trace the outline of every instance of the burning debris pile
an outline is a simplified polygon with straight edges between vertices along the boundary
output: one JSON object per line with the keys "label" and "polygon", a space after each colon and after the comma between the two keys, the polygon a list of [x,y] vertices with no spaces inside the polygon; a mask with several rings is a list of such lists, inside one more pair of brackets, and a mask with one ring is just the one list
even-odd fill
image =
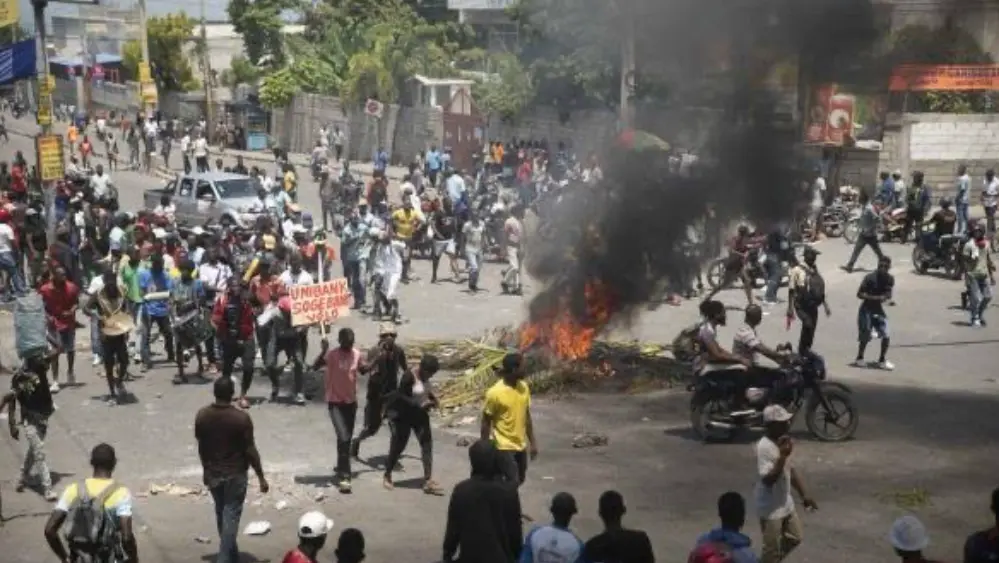
{"label": "burning debris pile", "polygon": [[649,343],[595,340],[596,329],[577,325],[567,317],[542,325],[527,323],[518,328],[504,327],[494,329],[477,338],[460,341],[423,341],[406,345],[406,355],[415,359],[428,353],[439,357],[442,371],[457,372],[455,377],[445,380],[438,393],[443,411],[481,402],[484,392],[497,380],[497,371],[505,354],[519,349],[524,355],[528,382],[534,394],[562,393],[610,386],[616,390],[633,392],[669,386],[683,376],[683,368],[669,356],[667,347]]}

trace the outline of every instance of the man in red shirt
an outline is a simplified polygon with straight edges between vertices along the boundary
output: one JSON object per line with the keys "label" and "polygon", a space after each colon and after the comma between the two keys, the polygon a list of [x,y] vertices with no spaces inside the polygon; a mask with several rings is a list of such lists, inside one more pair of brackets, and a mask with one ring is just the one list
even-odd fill
{"label": "man in red shirt", "polygon": [[297,548],[287,552],[281,563],[316,563],[318,559],[318,554],[325,544],[327,536],[333,527],[333,520],[325,516],[321,511],[312,511],[305,514],[299,519],[298,526],[299,543]]}
{"label": "man in red shirt", "polygon": [[[79,302],[79,290],[77,286],[68,280],[65,269],[57,265],[52,271],[51,279],[39,288],[44,304],[52,337],[59,342],[61,351],[66,354],[67,362],[67,385],[75,385],[75,348],[76,314]],[[52,360],[52,377],[51,390],[56,393],[59,389],[58,379],[59,365],[59,359],[56,355]]]}
{"label": "man in red shirt", "polygon": [[[250,299],[256,313],[260,315],[272,304],[277,307],[279,299],[287,293],[286,289],[280,279],[271,273],[272,263],[270,258],[264,257],[258,263],[258,273],[250,281],[249,287],[251,295]],[[258,326],[256,332],[258,345],[264,362],[265,372],[271,377],[272,387],[270,398],[272,402],[278,400],[279,392],[276,376],[278,372],[275,328],[272,317],[271,321],[266,322],[263,326]]]}
{"label": "man in red shirt", "polygon": [[10,187],[14,201],[24,201],[26,198],[27,188],[26,173],[23,165],[19,164],[15,164],[11,170],[11,182]]}
{"label": "man in red shirt", "polygon": [[241,408],[249,408],[249,403],[246,396],[252,382],[254,373],[256,349],[254,343],[255,316],[238,276],[233,276],[227,281],[226,291],[214,304],[211,321],[216,330],[216,337],[221,344],[222,358],[222,377],[226,378],[231,377],[235,360],[241,357],[242,369],[242,377],[240,395],[238,403]]}

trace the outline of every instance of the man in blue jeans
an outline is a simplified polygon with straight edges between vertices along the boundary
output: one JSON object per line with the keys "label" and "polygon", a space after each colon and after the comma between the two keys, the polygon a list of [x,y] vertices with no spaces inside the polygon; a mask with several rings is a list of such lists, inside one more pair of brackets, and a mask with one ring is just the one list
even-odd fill
{"label": "man in blue jeans", "polygon": [[156,325],[165,342],[168,363],[174,363],[174,346],[173,331],[169,321],[169,310],[168,305],[169,293],[173,285],[173,280],[165,269],[163,255],[155,254],[151,257],[149,270],[140,270],[138,274],[138,284],[144,298],[143,311],[143,330],[141,346],[141,352],[144,371],[152,368],[152,362],[150,348],[150,341],[152,326]]}
{"label": "man in blue jeans", "polygon": [[220,542],[217,563],[239,563],[239,553],[237,540],[242,512],[248,486],[247,470],[252,468],[257,477],[261,493],[266,494],[270,488],[263,472],[260,457],[255,445],[252,420],[246,412],[233,405],[235,386],[231,377],[218,377],[214,384],[214,403],[199,410],[195,422],[195,431],[205,484],[210,490],[215,506],[216,521]]}
{"label": "man in blue jeans", "polygon": [[365,279],[367,256],[363,254],[363,249],[367,246],[363,243],[368,236],[369,227],[361,221],[360,212],[355,209],[351,213],[347,222],[340,233],[342,263],[344,276],[347,280],[354,299],[353,308],[360,310],[365,306]]}

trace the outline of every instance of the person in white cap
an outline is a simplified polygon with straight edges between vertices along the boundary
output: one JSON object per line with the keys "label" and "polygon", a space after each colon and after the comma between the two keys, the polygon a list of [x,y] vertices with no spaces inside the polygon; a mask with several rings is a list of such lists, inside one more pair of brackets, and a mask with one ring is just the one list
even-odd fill
{"label": "person in white cap", "polygon": [[286,554],[281,563],[316,563],[318,559],[318,553],[325,545],[327,536],[334,526],[334,521],[319,511],[311,511],[301,516],[298,522],[298,532],[299,542],[297,547]]}
{"label": "person in white cap", "polygon": [[798,493],[807,510],[817,510],[817,505],[809,496],[799,475],[789,461],[794,446],[788,434],[792,415],[781,405],[768,405],[763,412],[765,433],[756,446],[758,480],[755,491],[756,507],[761,523],[763,541],[761,563],[777,563],[783,559],[801,542],[802,534],[800,521],[796,513],[791,491],[792,486]]}
{"label": "person in white cap", "polygon": [[921,552],[929,545],[929,538],[925,528],[921,521],[912,514],[902,516],[895,520],[890,529],[888,538],[896,553],[904,563],[938,563],[925,557]]}

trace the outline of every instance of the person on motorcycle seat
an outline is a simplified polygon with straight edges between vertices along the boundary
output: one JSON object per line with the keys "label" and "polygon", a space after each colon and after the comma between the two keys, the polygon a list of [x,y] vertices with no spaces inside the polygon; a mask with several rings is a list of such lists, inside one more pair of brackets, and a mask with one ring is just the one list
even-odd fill
{"label": "person on motorcycle seat", "polygon": [[720,291],[729,287],[737,280],[741,280],[747,299],[747,304],[754,304],[754,299],[752,289],[755,285],[749,277],[746,265],[751,253],[751,243],[753,234],[747,225],[739,225],[736,236],[731,243],[729,255],[726,262],[722,281],[704,299],[709,302]]}
{"label": "person on motorcycle seat", "polygon": [[712,376],[724,374],[731,375],[731,372],[739,372],[740,377],[753,365],[750,360],[739,356],[722,348],[717,339],[717,328],[725,325],[727,317],[725,307],[719,300],[704,300],[699,307],[703,322],[697,332],[697,340],[700,352],[694,363],[694,371],[697,376],[712,374]]}
{"label": "person on motorcycle seat", "polygon": [[946,235],[953,235],[955,232],[955,228],[957,220],[957,213],[951,208],[952,203],[950,198],[942,197],[939,202],[940,209],[933,214],[928,223],[932,228],[926,241],[925,248],[930,251],[937,252],[941,250],[940,245],[941,238]]}
{"label": "person on motorcycle seat", "polygon": [[769,388],[776,381],[783,377],[783,372],[779,369],[758,364],[756,360],[758,354],[763,356],[778,364],[784,364],[788,356],[770,348],[761,342],[757,333],[757,328],[762,322],[763,312],[760,306],[754,304],[748,306],[745,311],[745,325],[738,330],[734,338],[732,350],[734,355],[749,362],[751,367],[748,374],[739,381],[745,385],[740,385],[741,397],[745,396],[745,390],[750,386]]}

